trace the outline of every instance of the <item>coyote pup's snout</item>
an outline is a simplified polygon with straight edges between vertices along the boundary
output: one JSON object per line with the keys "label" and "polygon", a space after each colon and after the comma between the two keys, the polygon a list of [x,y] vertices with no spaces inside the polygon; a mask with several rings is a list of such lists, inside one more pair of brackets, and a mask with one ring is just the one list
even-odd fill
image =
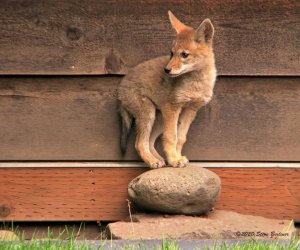
{"label": "coyote pup's snout", "polygon": [[182,23],[169,10],[169,18],[171,23],[177,34],[171,49],[170,56],[164,56],[152,59],[138,65],[129,72],[123,79],[120,84],[118,89],[119,109],[122,120],[121,148],[123,153],[125,153],[127,141],[133,118],[135,121],[137,133],[135,146],[142,159],[152,168],[157,168],[165,166],[165,161],[163,157],[158,154],[154,147],[156,140],[160,134],[163,134],[163,146],[168,164],[174,167],[183,167],[187,165],[188,159],[181,154],[182,148],[186,140],[187,132],[199,109],[211,100],[216,77],[216,71],[212,43],[214,32],[213,25],[209,19],[205,19],[196,30]]}

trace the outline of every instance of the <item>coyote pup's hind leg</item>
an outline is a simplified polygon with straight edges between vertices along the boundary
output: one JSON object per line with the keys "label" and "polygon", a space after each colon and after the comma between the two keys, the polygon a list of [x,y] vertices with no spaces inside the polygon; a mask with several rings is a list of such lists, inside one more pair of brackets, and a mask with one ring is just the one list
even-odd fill
{"label": "coyote pup's hind leg", "polygon": [[148,164],[150,168],[159,168],[165,166],[164,159],[155,157],[151,152],[150,143],[150,137],[153,126],[155,120],[155,116],[156,108],[150,100],[143,98],[142,109],[135,115],[136,131],[136,140],[135,145],[136,149],[143,160]]}

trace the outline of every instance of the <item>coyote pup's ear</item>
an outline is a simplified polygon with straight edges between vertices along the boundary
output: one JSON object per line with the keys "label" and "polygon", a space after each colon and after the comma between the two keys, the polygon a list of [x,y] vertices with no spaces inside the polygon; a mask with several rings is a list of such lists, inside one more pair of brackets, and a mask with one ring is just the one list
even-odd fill
{"label": "coyote pup's ear", "polygon": [[214,34],[214,29],[213,25],[210,20],[211,19],[205,19],[200,25],[195,32],[195,37],[197,42],[200,42],[209,43],[212,41]]}
{"label": "coyote pup's ear", "polygon": [[170,23],[171,21],[171,24],[175,30],[177,34],[181,32],[182,30],[190,28],[184,24],[175,17],[173,13],[169,10],[168,12]]}

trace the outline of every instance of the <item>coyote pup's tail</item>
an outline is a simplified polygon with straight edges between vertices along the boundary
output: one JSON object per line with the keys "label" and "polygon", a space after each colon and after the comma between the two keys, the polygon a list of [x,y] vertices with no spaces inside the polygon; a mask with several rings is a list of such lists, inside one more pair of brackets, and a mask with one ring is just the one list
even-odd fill
{"label": "coyote pup's tail", "polygon": [[130,131],[132,125],[133,119],[132,115],[122,106],[120,102],[119,103],[119,111],[121,118],[121,138],[120,143],[122,155],[124,155],[126,151],[126,148]]}

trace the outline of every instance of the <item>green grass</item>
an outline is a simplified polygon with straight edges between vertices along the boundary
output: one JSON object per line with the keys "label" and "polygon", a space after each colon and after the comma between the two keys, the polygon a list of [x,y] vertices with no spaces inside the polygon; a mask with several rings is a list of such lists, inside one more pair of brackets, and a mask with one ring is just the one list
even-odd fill
{"label": "green grass", "polygon": [[[12,242],[6,241],[0,241],[0,250],[39,250],[43,249],[48,250],[77,250],[104,249],[103,245],[98,247],[94,247],[90,245],[86,242],[81,242],[77,244],[76,240],[72,239],[65,241],[53,240],[50,239],[46,240],[37,240]],[[210,249],[215,250],[219,249],[221,250],[225,250],[229,249],[234,250],[293,250],[299,249],[299,241],[291,241],[289,245],[282,245],[275,241],[271,243],[263,242],[258,242],[254,241],[247,242],[241,245],[231,245],[231,246],[224,244],[220,246],[216,245],[210,248],[205,248],[206,250]],[[180,247],[176,241],[163,241],[161,245],[155,248],[157,250],[185,250]],[[123,250],[146,250],[147,248],[141,244],[139,247],[138,245],[132,246],[128,245],[121,248]],[[110,241],[107,241],[106,244],[110,245]],[[195,247],[195,250],[200,248]]]}
{"label": "green grass", "polygon": [[[0,241],[0,250],[72,250],[79,250],[104,249],[103,244],[110,246],[113,242],[112,240],[100,240],[100,247],[94,247],[90,240],[89,242],[86,241],[77,241],[76,239],[80,233],[80,229],[76,233],[75,230],[70,230],[66,227],[59,235],[58,237],[53,235],[50,229],[47,234],[44,240],[36,239],[34,234],[31,240],[27,241],[25,239],[24,234],[15,229],[14,228],[14,232],[19,236],[20,240],[18,241],[10,241],[6,240]],[[220,245],[216,240],[215,245],[209,248],[203,248],[209,250],[209,249],[214,250],[262,250],[293,250],[300,249],[300,244],[299,239],[295,237],[288,243],[284,245],[279,243],[278,241],[266,242],[258,241],[254,239],[246,241],[242,244],[234,245],[229,245],[224,243]],[[156,246],[155,250],[184,250],[179,246],[178,242],[170,240],[163,240],[160,246]],[[147,250],[147,249],[141,240],[141,244],[131,245],[129,240],[128,244],[121,248],[121,250]],[[196,247],[195,247],[195,250],[201,249]],[[65,236],[67,233],[67,241]]]}
{"label": "green grass", "polygon": [[220,245],[219,247],[215,246],[212,248],[205,248],[206,250],[210,249],[217,250],[215,249],[222,250],[228,250],[226,249],[235,250],[295,250],[299,250],[300,249],[299,240],[295,238],[288,243],[284,245],[275,240],[271,243],[266,241],[256,241],[255,239],[251,240],[248,241],[243,244],[238,244],[229,246],[225,244]]}

